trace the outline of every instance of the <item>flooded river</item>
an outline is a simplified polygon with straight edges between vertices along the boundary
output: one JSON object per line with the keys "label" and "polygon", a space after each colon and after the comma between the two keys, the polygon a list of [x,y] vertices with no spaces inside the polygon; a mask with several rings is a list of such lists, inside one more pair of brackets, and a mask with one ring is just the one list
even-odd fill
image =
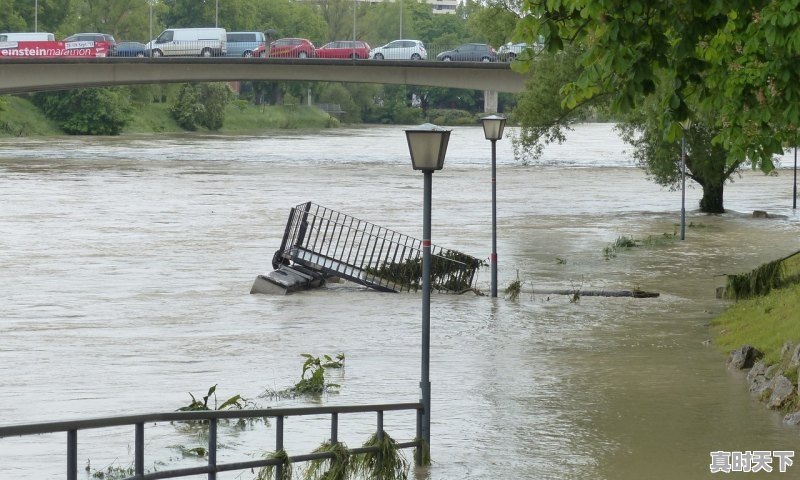
{"label": "flooded river", "polygon": [[[107,138],[0,139],[0,358],[3,400],[0,425],[175,410],[217,383],[220,400],[240,393],[263,407],[410,402],[418,400],[420,349],[420,294],[381,294],[344,284],[282,297],[248,294],[255,275],[269,271],[291,206],[311,201],[416,237],[422,237],[422,174],[413,171],[401,126],[309,132],[272,132],[256,136],[154,136]],[[471,295],[433,295],[431,312],[432,468],[411,475],[432,480],[481,479],[711,479],[709,451],[798,450],[800,429],[788,426],[749,395],[740,375],[726,371],[723,354],[703,342],[710,337],[707,322],[726,305],[713,296],[725,273],[740,272],[800,249],[800,215],[791,210],[792,171],[769,177],[747,171],[725,190],[726,215],[708,216],[695,211],[701,190],[687,190],[687,241],[629,250],[605,260],[602,250],[621,235],[643,238],[676,232],[681,192],[670,192],[646,180],[607,125],[584,125],[563,146],[549,148],[540,164],[523,167],[512,159],[510,140],[498,141],[498,246],[500,291],[518,277],[526,290],[518,300]],[[453,131],[444,169],[433,176],[432,242],[487,259],[491,249],[490,145],[478,127],[458,127]],[[0,480],[65,479],[65,437],[0,438]],[[345,352],[347,367],[332,378],[342,389],[317,401],[258,398],[267,389],[284,389],[299,380],[303,353],[332,354]],[[130,465],[132,431],[81,436],[79,466]],[[197,446],[201,441],[164,424],[148,434],[147,469],[200,465],[171,445]],[[249,460],[275,447],[269,428],[222,429],[220,461]],[[286,445],[289,454],[305,453],[327,439],[326,419],[288,419]],[[655,299],[550,296],[529,293],[538,289],[628,290],[635,287],[662,293]],[[340,418],[340,436],[350,447],[360,446],[374,426],[373,417]],[[387,414],[387,431],[400,441],[413,439],[413,417]],[[478,289],[489,291],[489,268],[479,272]],[[752,219],[755,209],[786,216],[780,219]],[[800,478],[799,459],[781,478]],[[218,478],[253,478],[249,471]]]}

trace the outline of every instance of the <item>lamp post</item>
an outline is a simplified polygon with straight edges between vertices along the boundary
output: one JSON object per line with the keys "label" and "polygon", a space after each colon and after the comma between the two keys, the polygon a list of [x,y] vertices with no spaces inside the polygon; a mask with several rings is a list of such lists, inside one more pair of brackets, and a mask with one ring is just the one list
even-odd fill
{"label": "lamp post", "polygon": [[[422,170],[424,174],[423,240],[422,305],[422,328],[420,398],[423,408],[421,427],[421,436],[425,443],[424,449],[430,447],[430,438],[431,387],[429,374],[430,356],[430,311],[431,237],[431,204],[432,172],[442,169],[451,131],[431,124],[427,123],[405,131],[414,170]],[[424,455],[417,455],[420,461]]]}
{"label": "lamp post", "polygon": [[481,118],[486,139],[491,141],[492,147],[492,169],[491,173],[492,191],[492,252],[490,257],[491,269],[491,297],[497,297],[497,252],[496,229],[496,219],[497,215],[496,202],[496,144],[497,140],[502,139],[506,118],[502,116],[494,115]]}
{"label": "lamp post", "polygon": [[682,128],[681,149],[681,222],[680,229],[681,227],[680,239],[685,241],[685,188],[686,166],[687,155],[686,140],[685,136],[688,129],[691,128],[691,120],[688,118],[680,122]]}
{"label": "lamp post", "polygon": [[215,3],[215,28],[218,27],[218,22],[219,4],[219,0],[216,0]]}
{"label": "lamp post", "polygon": [[35,0],[35,5],[34,24],[34,32],[38,32],[38,0]]}

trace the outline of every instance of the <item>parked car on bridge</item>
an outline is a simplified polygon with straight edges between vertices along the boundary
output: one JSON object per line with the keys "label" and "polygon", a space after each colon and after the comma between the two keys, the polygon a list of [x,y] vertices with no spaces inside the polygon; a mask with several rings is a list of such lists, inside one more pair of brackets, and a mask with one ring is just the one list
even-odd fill
{"label": "parked car on bridge", "polygon": [[396,60],[423,60],[427,59],[427,53],[424,44],[418,40],[412,40],[403,39],[393,41],[385,45],[372,49],[370,53],[370,58],[377,60],[387,59]]}
{"label": "parked car on bridge", "polygon": [[258,47],[266,45],[266,39],[263,32],[227,32],[227,56],[242,57],[254,57],[253,53]]}
{"label": "parked car on bridge", "polygon": [[512,61],[526,49],[530,48],[528,44],[523,42],[521,43],[514,43],[508,42],[500,47],[497,51],[498,60],[503,61]]}
{"label": "parked car on bridge", "polygon": [[227,49],[226,29],[222,28],[175,28],[165,30],[155,39],[147,43],[146,47],[153,57],[170,56],[200,56],[204,57],[225,56]]}
{"label": "parked car on bridge", "polygon": [[116,42],[113,36],[109,34],[95,33],[78,33],[69,36],[63,40],[65,43],[82,42],[93,42],[91,46],[105,46],[109,56],[115,55],[116,51]]}
{"label": "parked car on bridge", "polygon": [[316,55],[316,50],[312,42],[306,39],[300,38],[282,38],[275,41],[270,44],[268,57],[273,58],[314,58]]}
{"label": "parked car on bridge", "polygon": [[43,32],[7,32],[5,33],[0,33],[0,42],[15,42],[48,41],[55,41],[55,37],[53,33]]}
{"label": "parked car on bridge", "polygon": [[351,41],[338,41],[330,42],[321,47],[316,49],[316,54],[317,58],[341,59],[346,59],[350,58],[357,59],[368,59],[370,56],[370,47],[366,42],[360,41]]}
{"label": "parked car on bridge", "polygon": [[137,42],[119,42],[116,47],[116,52],[114,56],[121,57],[144,57],[148,56],[148,51],[144,43]]}
{"label": "parked car on bridge", "polygon": [[470,61],[493,62],[497,60],[497,55],[493,47],[487,44],[475,43],[468,43],[451,50],[445,51],[436,56],[438,61]]}

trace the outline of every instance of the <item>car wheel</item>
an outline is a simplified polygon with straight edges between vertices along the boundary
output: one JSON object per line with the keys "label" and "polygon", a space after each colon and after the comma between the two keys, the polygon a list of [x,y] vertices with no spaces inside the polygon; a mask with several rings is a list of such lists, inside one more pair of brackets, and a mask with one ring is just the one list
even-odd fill
{"label": "car wheel", "polygon": [[421,60],[421,56],[417,53],[414,53],[411,57],[412,60]]}
{"label": "car wheel", "polygon": [[515,59],[516,55],[515,53],[511,52],[509,53],[508,54],[508,59],[509,61],[513,61]]}
{"label": "car wheel", "polygon": [[298,53],[298,58],[304,59],[308,57],[308,54],[306,52],[302,51]]}
{"label": "car wheel", "polygon": [[353,53],[351,54],[350,55],[350,59],[354,59],[354,60],[359,58],[358,54]]}
{"label": "car wheel", "polygon": [[200,56],[203,57],[211,57],[212,55],[212,53],[210,49],[207,48],[202,50]]}
{"label": "car wheel", "polygon": [[243,52],[242,56],[244,57],[249,58],[253,57],[253,52],[248,50],[244,52]]}
{"label": "car wheel", "polygon": [[136,57],[140,58],[144,58],[145,56],[146,55],[142,52],[138,52],[136,55]]}
{"label": "car wheel", "polygon": [[160,50],[156,49],[155,49],[151,51],[151,56],[155,58],[162,57],[163,55],[163,54]]}
{"label": "car wheel", "polygon": [[447,56],[446,56],[442,58],[442,61],[448,61],[446,62],[452,61],[451,57]]}
{"label": "car wheel", "polygon": [[484,57],[480,60],[483,62],[491,62],[491,59],[488,57]]}

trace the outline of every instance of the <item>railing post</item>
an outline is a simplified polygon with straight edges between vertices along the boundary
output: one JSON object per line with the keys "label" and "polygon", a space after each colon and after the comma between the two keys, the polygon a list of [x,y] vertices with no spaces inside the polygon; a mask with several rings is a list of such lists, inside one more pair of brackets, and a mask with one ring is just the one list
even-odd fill
{"label": "railing post", "polygon": [[417,408],[416,413],[416,440],[418,441],[418,445],[416,448],[416,453],[415,457],[417,466],[423,466],[423,453],[424,444],[422,436],[422,425],[423,421],[422,416],[422,408]]}
{"label": "railing post", "polygon": [[[379,447],[382,443],[384,435],[384,412],[380,409],[377,413],[377,424],[376,437]],[[382,465],[383,463],[382,451],[379,449],[377,456],[377,465]]]}
{"label": "railing post", "polygon": [[[276,452],[283,450],[284,438],[283,439],[284,429],[284,417],[280,415],[276,417]],[[275,480],[281,480],[283,476],[283,464],[278,464],[275,469]]]}
{"label": "railing post", "polygon": [[332,446],[338,443],[338,413],[334,411],[331,415],[331,438],[330,440]]}
{"label": "railing post", "polygon": [[217,461],[216,457],[217,449],[217,433],[218,419],[214,418],[209,420],[208,449],[208,464],[211,470],[208,474],[208,480],[216,480],[217,476],[216,473]]}
{"label": "railing post", "polygon": [[78,476],[77,455],[77,430],[69,430],[67,433],[67,480],[77,480]]}
{"label": "railing post", "polygon": [[144,476],[144,423],[135,423],[135,437],[134,460],[134,472],[136,476]]}

